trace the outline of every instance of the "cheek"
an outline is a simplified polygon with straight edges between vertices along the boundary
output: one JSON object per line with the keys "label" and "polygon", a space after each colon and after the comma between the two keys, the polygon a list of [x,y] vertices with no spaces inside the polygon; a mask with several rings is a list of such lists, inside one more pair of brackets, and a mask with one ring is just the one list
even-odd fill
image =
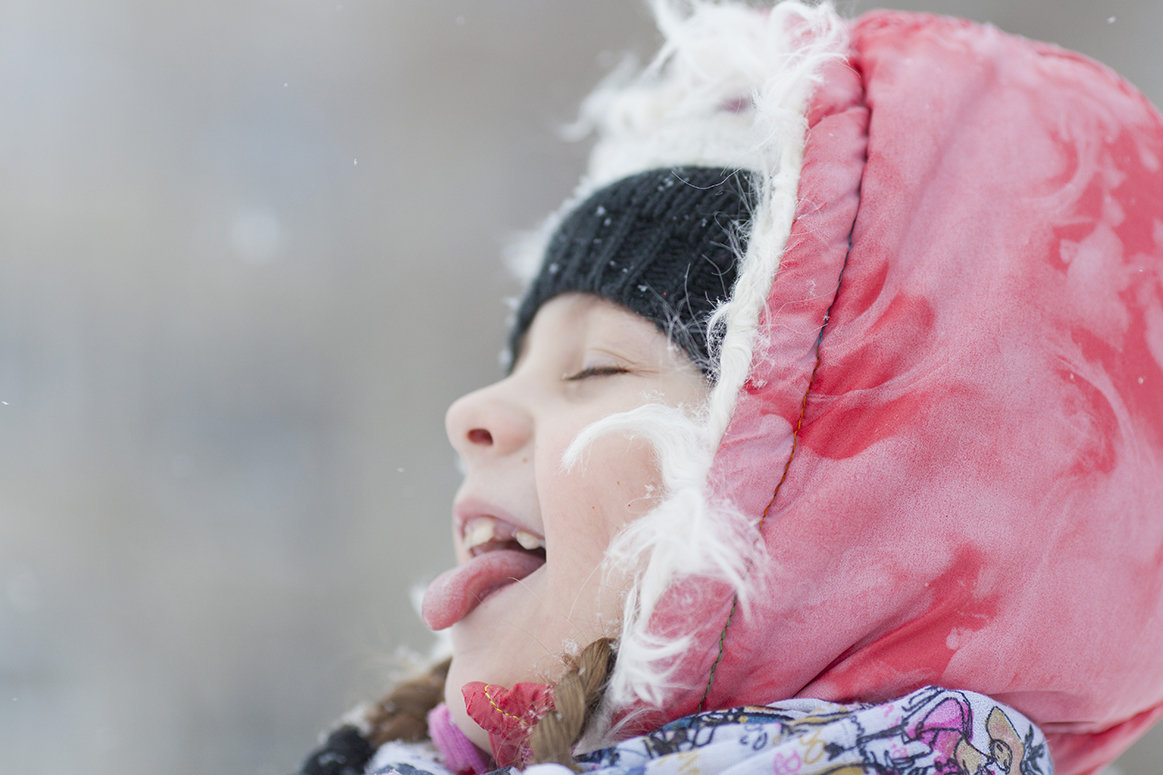
{"label": "cheek", "polygon": [[610,439],[610,446],[602,461],[601,477],[608,483],[609,493],[607,504],[610,509],[624,515],[623,524],[644,515],[654,507],[662,493],[661,477],[651,445],[641,440]]}
{"label": "cheek", "polygon": [[606,546],[623,526],[646,513],[655,505],[662,491],[660,477],[652,448],[645,441],[616,436],[597,439],[570,471],[565,471],[559,465],[538,479],[547,539],[564,538],[572,550],[603,554]]}

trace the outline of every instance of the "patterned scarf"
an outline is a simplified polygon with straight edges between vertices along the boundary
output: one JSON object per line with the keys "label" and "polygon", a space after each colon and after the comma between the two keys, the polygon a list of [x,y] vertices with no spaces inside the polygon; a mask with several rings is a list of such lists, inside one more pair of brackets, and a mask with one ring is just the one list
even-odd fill
{"label": "patterned scarf", "polygon": [[[940,775],[1052,775],[1053,768],[1042,732],[1021,714],[980,694],[926,687],[893,701],[877,704],[838,704],[802,699],[695,714],[670,723],[653,732],[580,757],[576,763],[581,772],[609,775],[636,775],[648,773],[683,775]],[[367,775],[455,775],[440,762],[434,745],[387,743],[378,752],[366,770]],[[569,775],[570,769],[556,764],[540,764],[523,769],[525,775]],[[516,773],[522,770],[505,768],[496,773]]]}

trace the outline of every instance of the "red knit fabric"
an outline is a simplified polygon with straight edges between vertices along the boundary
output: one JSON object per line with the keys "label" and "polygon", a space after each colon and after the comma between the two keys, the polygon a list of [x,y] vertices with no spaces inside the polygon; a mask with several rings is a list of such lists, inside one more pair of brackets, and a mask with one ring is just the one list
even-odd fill
{"label": "red knit fabric", "polygon": [[539,719],[553,708],[552,688],[544,684],[528,683],[517,683],[511,689],[478,681],[464,685],[462,690],[469,716],[488,733],[493,757],[499,767],[521,764],[530,758],[529,740],[533,727]]}

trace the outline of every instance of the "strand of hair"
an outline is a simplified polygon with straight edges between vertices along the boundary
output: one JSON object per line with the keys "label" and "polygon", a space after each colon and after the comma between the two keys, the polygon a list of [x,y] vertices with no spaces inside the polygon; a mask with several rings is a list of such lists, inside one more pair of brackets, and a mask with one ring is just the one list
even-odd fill
{"label": "strand of hair", "polygon": [[594,711],[601,701],[614,660],[614,650],[609,638],[601,638],[587,645],[555,686],[554,693],[555,709],[537,722],[531,734],[530,743],[532,755],[530,763],[557,763],[576,771],[580,771],[573,759],[573,749],[581,737]]}
{"label": "strand of hair", "polygon": [[433,667],[429,672],[401,683],[375,705],[367,716],[370,729],[368,740],[375,748],[389,741],[417,742],[428,737],[427,714],[442,701],[446,679],[451,660],[444,660]]}

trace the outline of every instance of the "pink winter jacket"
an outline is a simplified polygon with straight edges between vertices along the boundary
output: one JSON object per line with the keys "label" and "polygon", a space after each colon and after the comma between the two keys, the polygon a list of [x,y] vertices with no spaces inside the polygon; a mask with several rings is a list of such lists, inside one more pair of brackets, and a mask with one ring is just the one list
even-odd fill
{"label": "pink winter jacket", "polygon": [[967,22],[905,13],[874,13],[854,22],[847,62],[828,64],[810,102],[796,219],[762,316],[759,348],[711,472],[711,487],[755,521],[767,553],[750,615],[742,616],[726,584],[685,583],[669,591],[650,628],[662,637],[694,636],[694,644],[677,661],[682,690],[666,711],[641,718],[642,728],[699,710],[803,696],[838,701],[880,701],[930,683],[984,693],[1029,715],[1047,734],[1059,775],[1088,774],[1115,757],[1163,711],[1163,122],[1155,108],[1114,73],[1080,56]]}

